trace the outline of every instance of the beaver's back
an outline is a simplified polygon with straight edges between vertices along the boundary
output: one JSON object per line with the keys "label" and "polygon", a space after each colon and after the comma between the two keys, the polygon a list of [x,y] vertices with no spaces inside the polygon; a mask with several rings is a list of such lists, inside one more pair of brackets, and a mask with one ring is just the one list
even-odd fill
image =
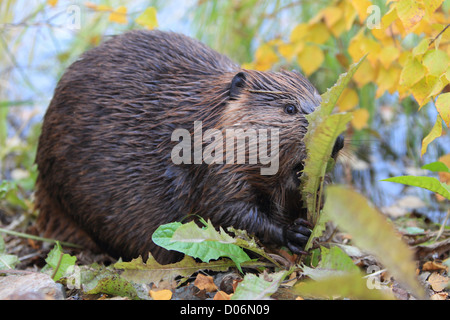
{"label": "beaver's back", "polygon": [[[159,224],[175,220],[189,212],[172,199],[187,191],[176,184],[174,173],[166,170],[171,166],[169,145],[171,132],[177,127],[186,127],[190,118],[200,107],[198,103],[205,91],[205,84],[212,86],[227,74],[238,69],[230,60],[197,41],[181,35],[157,31],[135,31],[116,37],[89,51],[68,68],[59,83],[45,117],[36,160],[39,171],[36,196],[37,207],[40,211],[38,224],[47,236],[75,242],[92,237],[96,243],[111,253],[130,258],[150,250],[151,235]],[[78,227],[82,226],[89,236]]]}

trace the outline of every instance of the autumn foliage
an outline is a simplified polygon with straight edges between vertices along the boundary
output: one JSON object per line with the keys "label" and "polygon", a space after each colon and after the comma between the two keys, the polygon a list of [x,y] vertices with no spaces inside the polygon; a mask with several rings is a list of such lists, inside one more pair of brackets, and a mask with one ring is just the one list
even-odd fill
{"label": "autumn foliage", "polygon": [[[277,63],[297,64],[306,75],[310,76],[321,68],[326,66],[326,55],[332,52],[343,68],[347,69],[350,63],[358,61],[367,53],[367,58],[353,77],[353,86],[345,89],[339,101],[339,111],[354,110],[353,128],[360,129],[366,126],[369,115],[367,109],[357,109],[359,101],[358,90],[370,83],[374,83],[377,88],[374,98],[380,98],[384,93],[398,94],[399,101],[412,95],[420,108],[432,100],[439,114],[436,120],[436,126],[423,143],[422,154],[426,151],[427,145],[442,133],[442,119],[450,127],[450,94],[446,88],[450,81],[450,27],[450,12],[442,7],[443,0],[420,1],[410,0],[387,1],[383,9],[368,0],[353,1],[349,0],[339,0],[322,9],[309,21],[294,26],[288,39],[278,38],[263,44],[256,51],[254,61],[245,67],[261,70],[267,70]],[[342,46],[349,34],[352,35],[347,47]]]}

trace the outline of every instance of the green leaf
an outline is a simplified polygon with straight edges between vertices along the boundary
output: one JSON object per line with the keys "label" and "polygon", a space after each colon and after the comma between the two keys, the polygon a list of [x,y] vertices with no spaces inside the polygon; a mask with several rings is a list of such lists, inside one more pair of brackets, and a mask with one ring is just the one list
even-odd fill
{"label": "green leaf", "polygon": [[58,241],[55,246],[49,253],[45,260],[48,265],[53,269],[53,273],[52,278],[56,281],[60,279],[68,270],[74,266],[77,258],[68,254],[64,254]]}
{"label": "green leaf", "polygon": [[270,274],[263,274],[259,276],[259,277],[253,274],[249,274],[245,275],[244,280],[239,283],[231,299],[234,300],[256,300],[269,299],[271,295],[275,293],[278,289],[281,283],[284,279],[291,271],[281,271],[276,273]]}
{"label": "green leaf", "polygon": [[113,270],[108,267],[92,266],[88,268],[83,268],[81,273],[82,281],[81,279],[83,291],[87,294],[97,294],[101,293],[108,294],[115,296],[128,297],[132,299],[150,299],[148,290],[144,285],[135,283],[126,279],[119,274],[117,270]]}
{"label": "green leaf", "polygon": [[234,266],[233,262],[229,260],[222,260],[206,263],[200,263],[195,261],[192,257],[186,256],[180,261],[176,263],[161,265],[149,253],[149,257],[145,263],[144,263],[141,257],[134,259],[129,262],[124,262],[120,261],[114,264],[114,268],[124,270],[124,272],[120,275],[127,280],[137,283],[158,283],[164,280],[172,280],[178,277],[181,277],[185,279],[189,278],[192,274],[200,270],[209,270],[217,272],[223,272]]}
{"label": "green leaf", "polygon": [[351,65],[348,72],[341,74],[338,79],[336,83],[333,87],[328,89],[322,96],[322,101],[319,107],[312,113],[308,116],[308,120],[313,123],[319,119],[324,119],[331,114],[340,96],[361,64],[365,60],[366,55],[357,62]]}
{"label": "green leaf", "polygon": [[421,156],[423,156],[426,152],[429,144],[434,140],[442,135],[442,119],[440,115],[438,114],[436,118],[436,121],[433,127],[426,137],[422,140]]}
{"label": "green leaf", "polygon": [[305,134],[304,141],[307,151],[308,156],[304,164],[304,168],[301,179],[301,185],[300,189],[302,193],[306,203],[308,215],[308,220],[314,225],[316,224],[319,216],[317,192],[322,192],[321,188],[333,147],[337,138],[346,128],[347,123],[351,120],[353,114],[331,114],[340,96],[359,66],[365,58],[365,55],[360,61],[351,65],[348,72],[340,75],[335,85],[322,95],[322,101],[319,107],[312,113],[306,116],[308,123],[307,133]]}
{"label": "green leaf", "polygon": [[329,116],[326,120],[317,125],[312,136],[311,136],[306,145],[308,156],[306,160],[302,176],[303,194],[307,204],[308,212],[308,219],[314,226],[317,222],[318,216],[318,200],[317,193],[321,188],[333,147],[339,135],[345,130],[348,122],[352,119],[352,113],[343,113]]}
{"label": "green leaf", "polygon": [[152,237],[153,241],[158,245],[168,250],[173,250],[181,252],[195,258],[199,258],[204,262],[208,262],[211,260],[215,260],[221,257],[231,258],[241,272],[241,263],[251,260],[243,249],[233,243],[235,241],[221,229],[218,233],[209,221],[206,227],[201,228],[193,221],[183,225],[177,222],[161,226],[156,230]]}
{"label": "green leaf", "polygon": [[450,170],[443,162],[439,161],[436,161],[422,166],[422,169],[426,169],[431,171],[434,172],[449,172],[450,174]]}
{"label": "green leaf", "polygon": [[[401,176],[397,177],[394,177],[382,180],[380,181],[385,181],[399,183],[412,186],[420,187],[431,191],[439,194],[445,198],[450,200],[450,186],[444,183],[442,183],[437,179],[433,177],[411,176]],[[435,168],[435,166],[432,167]]]}
{"label": "green leaf", "polygon": [[17,256],[8,254],[6,252],[6,247],[3,239],[0,235],[0,270],[9,269],[14,269],[14,268],[19,262],[19,260]]}
{"label": "green leaf", "polygon": [[313,239],[320,237],[322,235],[326,228],[326,224],[329,220],[329,218],[326,213],[327,212],[321,212],[318,219],[317,223],[315,224],[311,234],[305,247],[305,251],[309,250],[312,247],[313,243]]}
{"label": "green leaf", "polygon": [[352,260],[343,250],[336,246],[332,246],[330,249],[324,248],[326,247],[321,247],[321,254],[322,258],[318,266],[319,268],[336,270],[348,272],[358,272],[359,268],[354,264]]}
{"label": "green leaf", "polygon": [[136,18],[135,22],[147,28],[148,29],[153,29],[158,27],[157,12],[155,8],[153,7],[149,7],[138,17]]}
{"label": "green leaf", "polygon": [[375,300],[394,299],[389,293],[378,290],[369,289],[367,285],[367,281],[363,279],[362,274],[358,272],[353,272],[351,273],[343,273],[333,276],[327,276],[318,281],[311,280],[302,282],[296,285],[292,289],[293,292],[303,297],[322,298],[327,298],[327,299],[339,297],[366,300]]}
{"label": "green leaf", "polygon": [[350,234],[356,246],[374,255],[383,264],[399,283],[403,285],[419,298],[425,297],[423,289],[417,280],[415,272],[415,264],[413,258],[413,252],[398,236],[392,225],[386,221],[385,217],[372,206],[368,203],[366,198],[354,191],[341,186],[328,186],[326,194],[326,201],[323,209],[338,226],[341,230]]}

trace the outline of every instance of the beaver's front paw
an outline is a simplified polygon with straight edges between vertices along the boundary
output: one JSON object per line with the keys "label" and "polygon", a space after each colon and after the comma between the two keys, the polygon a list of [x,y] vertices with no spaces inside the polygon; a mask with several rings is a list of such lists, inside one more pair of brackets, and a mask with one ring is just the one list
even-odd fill
{"label": "beaver's front paw", "polygon": [[293,253],[298,254],[304,254],[304,248],[311,234],[311,230],[312,226],[309,222],[300,218],[295,220],[293,224],[286,227],[284,231],[285,244]]}

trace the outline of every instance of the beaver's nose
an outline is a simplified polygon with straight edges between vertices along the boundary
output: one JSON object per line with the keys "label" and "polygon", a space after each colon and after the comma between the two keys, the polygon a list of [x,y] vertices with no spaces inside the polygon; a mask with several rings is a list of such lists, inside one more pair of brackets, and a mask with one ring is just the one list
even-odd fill
{"label": "beaver's nose", "polygon": [[331,155],[335,160],[339,152],[344,146],[344,138],[341,134],[336,140],[336,141],[333,148]]}

